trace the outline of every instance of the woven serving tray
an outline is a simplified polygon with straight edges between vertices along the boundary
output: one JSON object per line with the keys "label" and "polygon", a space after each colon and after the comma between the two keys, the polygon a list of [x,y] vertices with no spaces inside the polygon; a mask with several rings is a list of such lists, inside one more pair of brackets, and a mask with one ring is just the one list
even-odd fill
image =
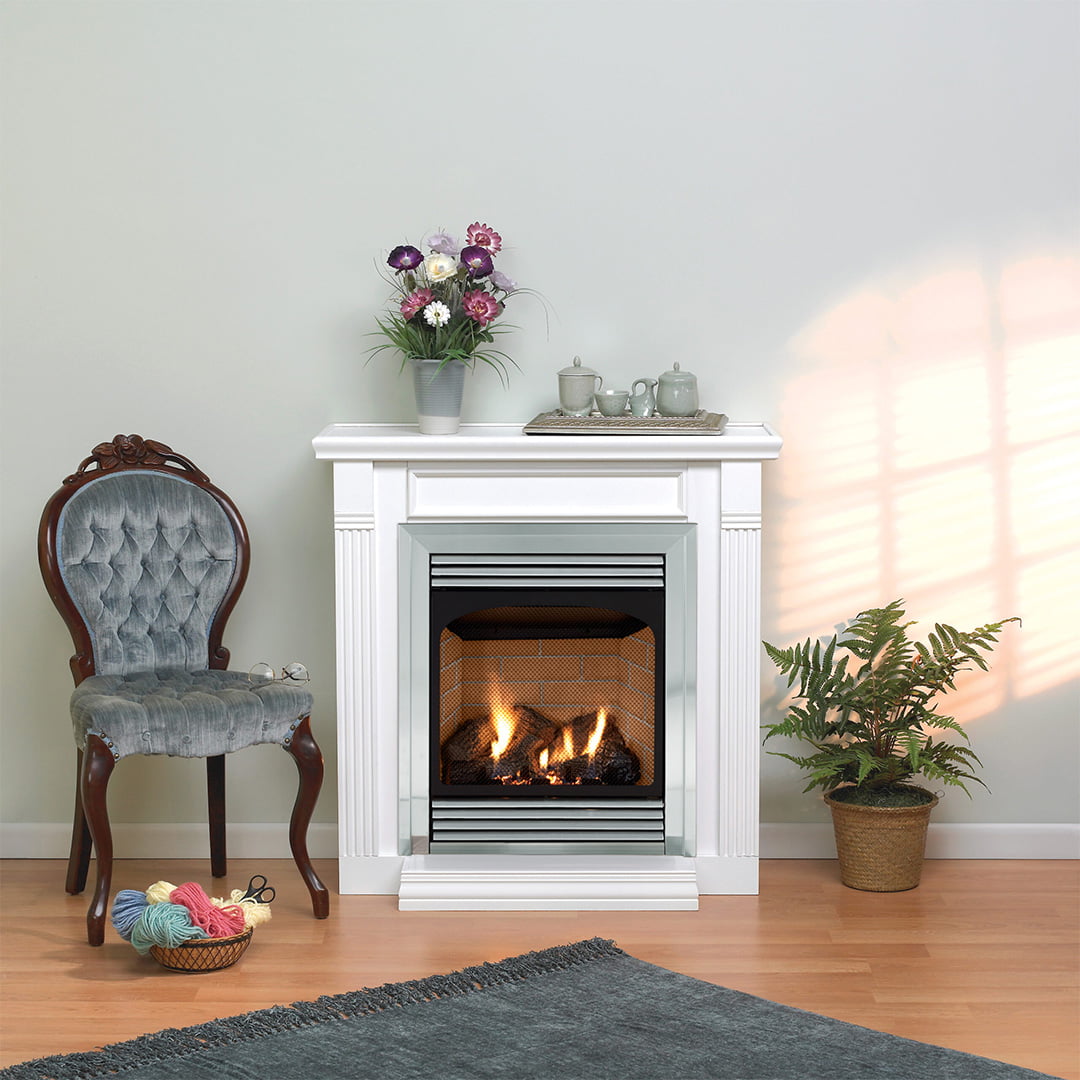
{"label": "woven serving tray", "polygon": [[629,416],[606,417],[597,413],[582,417],[567,416],[556,410],[539,414],[523,427],[523,433],[530,435],[579,435],[583,434],[624,435],[717,435],[722,433],[728,419],[726,415],[700,410],[692,416],[680,417],[656,416],[645,418]]}

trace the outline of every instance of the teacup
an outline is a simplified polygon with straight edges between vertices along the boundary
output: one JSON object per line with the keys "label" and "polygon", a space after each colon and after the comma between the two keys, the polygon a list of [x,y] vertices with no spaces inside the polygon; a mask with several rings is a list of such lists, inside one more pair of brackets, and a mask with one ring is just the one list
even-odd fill
{"label": "teacup", "polygon": [[595,393],[595,402],[598,410],[604,416],[613,417],[622,415],[626,408],[629,396],[629,391],[623,390],[601,389]]}

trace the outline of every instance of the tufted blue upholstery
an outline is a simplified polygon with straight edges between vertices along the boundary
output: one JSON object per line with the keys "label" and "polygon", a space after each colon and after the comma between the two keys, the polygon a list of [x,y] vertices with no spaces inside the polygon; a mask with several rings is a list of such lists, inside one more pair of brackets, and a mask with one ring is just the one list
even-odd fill
{"label": "tufted blue upholstery", "polygon": [[84,748],[88,732],[100,735],[117,758],[135,754],[161,754],[185,757],[209,757],[260,743],[283,743],[312,709],[313,697],[304,687],[274,682],[254,687],[243,672],[205,670],[150,672],[91,676],[78,685],[70,699],[76,744]]}
{"label": "tufted blue upholstery", "polygon": [[58,552],[63,581],[90,630],[97,674],[123,674],[138,671],[207,668],[209,625],[233,577],[237,556],[236,540],[227,514],[209,493],[181,477],[149,471],[105,475],[75,492],[64,507],[58,526]]}

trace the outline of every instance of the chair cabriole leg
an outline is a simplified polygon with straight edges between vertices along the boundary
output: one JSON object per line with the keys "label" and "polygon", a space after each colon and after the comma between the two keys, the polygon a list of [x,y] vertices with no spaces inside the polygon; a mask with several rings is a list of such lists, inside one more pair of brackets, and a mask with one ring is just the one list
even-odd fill
{"label": "chair cabriole leg", "polygon": [[310,717],[305,717],[294,731],[285,748],[293,757],[299,772],[299,787],[290,822],[289,840],[294,860],[307,886],[311,897],[314,916],[321,919],[329,916],[329,892],[316,873],[311,863],[307,847],[307,831],[322,784],[324,769],[322,754],[310,730]]}
{"label": "chair cabriole leg", "polygon": [[111,880],[113,849],[106,799],[107,785],[115,764],[113,753],[97,735],[87,735],[80,776],[81,801],[97,862],[97,880],[95,890],[86,916],[88,943],[95,946],[103,944]]}
{"label": "chair cabriole leg", "polygon": [[83,806],[80,788],[84,753],[80,749],[77,754],[76,778],[74,800],[74,817],[65,888],[68,893],[73,895],[83,892],[86,883],[92,846],[92,841]]}
{"label": "chair cabriole leg", "polygon": [[212,877],[219,878],[227,875],[225,774],[225,755],[221,754],[206,758],[209,833]]}

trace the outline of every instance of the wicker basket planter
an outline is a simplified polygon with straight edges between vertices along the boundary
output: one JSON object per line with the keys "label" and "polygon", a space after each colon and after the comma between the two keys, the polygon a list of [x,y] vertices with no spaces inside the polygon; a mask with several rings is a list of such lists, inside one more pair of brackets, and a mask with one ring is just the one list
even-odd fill
{"label": "wicker basket planter", "polygon": [[830,791],[824,797],[832,815],[842,883],[848,887],[864,891],[887,892],[911,890],[919,885],[924,858],[927,829],[931,812],[939,799],[928,792],[931,801],[916,806],[894,807],[863,806],[834,800]]}
{"label": "wicker basket planter", "polygon": [[247,949],[252,936],[253,928],[248,926],[242,933],[230,937],[193,939],[174,947],[151,946],[149,954],[163,966],[171,970],[190,972],[205,972],[223,969],[236,963]]}

